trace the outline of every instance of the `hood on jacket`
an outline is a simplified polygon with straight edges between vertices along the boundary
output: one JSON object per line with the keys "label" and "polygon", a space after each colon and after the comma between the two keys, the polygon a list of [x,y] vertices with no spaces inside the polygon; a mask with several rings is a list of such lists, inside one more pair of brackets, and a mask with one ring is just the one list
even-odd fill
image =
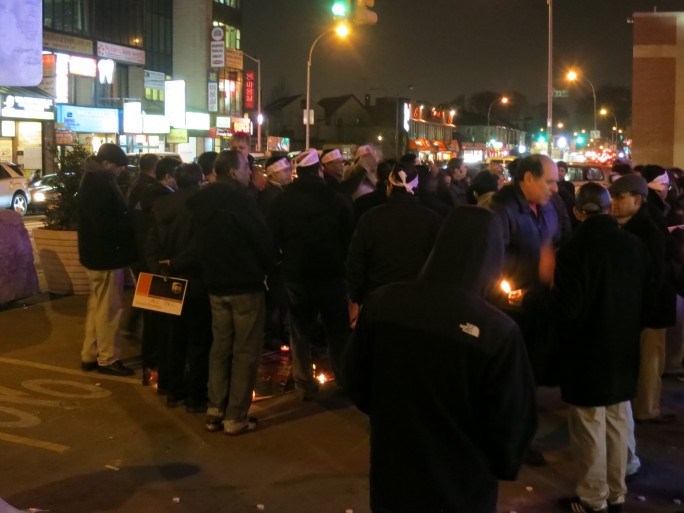
{"label": "hood on jacket", "polygon": [[498,217],[490,210],[472,206],[462,206],[452,210],[445,220],[433,248],[421,273],[419,279],[450,284],[470,291],[482,297],[486,296],[496,285],[501,276],[504,252],[502,228]]}

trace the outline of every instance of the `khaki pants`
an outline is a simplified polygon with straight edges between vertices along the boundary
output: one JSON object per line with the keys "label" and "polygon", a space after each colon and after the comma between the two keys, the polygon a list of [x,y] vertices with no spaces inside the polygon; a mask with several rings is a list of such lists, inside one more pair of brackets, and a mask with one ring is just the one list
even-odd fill
{"label": "khaki pants", "polygon": [[662,384],[662,375],[664,371],[665,357],[665,345],[666,329],[658,329],[644,328],[641,333],[639,382],[636,396],[633,401],[634,415],[635,420],[645,420],[660,416],[660,404]]}
{"label": "khaki pants", "polygon": [[92,362],[97,360],[98,364],[104,366],[109,365],[119,359],[120,342],[118,331],[119,323],[122,313],[122,305],[124,274],[122,269],[102,271],[87,270],[88,275],[91,282],[91,291],[88,302],[85,330],[85,334],[81,356],[82,362]]}
{"label": "khaki pants", "polygon": [[625,480],[627,461],[628,418],[627,401],[608,406],[588,408],[569,406],[569,423],[570,445],[578,470],[578,479],[576,487],[576,494],[587,506],[599,510],[607,507],[607,501],[611,503],[623,503],[627,492]]}

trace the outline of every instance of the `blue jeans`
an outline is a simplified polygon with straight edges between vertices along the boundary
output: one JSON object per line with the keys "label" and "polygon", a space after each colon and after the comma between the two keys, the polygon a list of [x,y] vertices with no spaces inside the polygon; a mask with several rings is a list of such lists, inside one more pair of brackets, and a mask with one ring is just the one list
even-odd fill
{"label": "blue jeans", "polygon": [[286,288],[292,338],[291,346],[293,358],[293,371],[295,384],[298,389],[313,391],[317,389],[318,385],[313,376],[311,352],[311,345],[317,319],[319,314],[325,330],[331,365],[338,384],[342,386],[342,361],[350,333],[347,291],[344,279],[335,279],[298,283],[286,282]]}
{"label": "blue jeans", "polygon": [[210,295],[212,318],[213,341],[209,357],[209,375],[208,390],[209,400],[207,414],[213,416],[222,417],[228,421],[241,421],[247,418],[256,381],[259,358],[262,350],[265,303],[263,292],[230,296],[220,296]]}

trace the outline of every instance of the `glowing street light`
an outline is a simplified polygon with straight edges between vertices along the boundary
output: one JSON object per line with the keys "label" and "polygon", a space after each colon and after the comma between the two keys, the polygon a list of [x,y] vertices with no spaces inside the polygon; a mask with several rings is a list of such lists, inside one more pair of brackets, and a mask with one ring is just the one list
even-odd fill
{"label": "glowing street light", "polygon": [[614,135],[619,132],[618,131],[620,132],[617,120],[613,112],[612,112],[608,110],[604,107],[599,111],[600,115],[605,117],[609,114],[613,117],[615,125],[613,128],[613,133],[611,134],[612,136],[618,138]]}
{"label": "glowing street light", "polygon": [[577,80],[581,79],[587,82],[590,86],[592,90],[594,105],[593,115],[594,117],[594,131],[598,130],[597,129],[597,120],[596,115],[597,109],[596,94],[595,89],[593,84],[586,76],[580,75],[574,70],[570,70],[566,75],[566,79],[571,82],[577,81]]}
{"label": "glowing street light", "polygon": [[305,149],[309,148],[310,136],[310,81],[312,58],[314,48],[318,42],[320,40],[325,36],[334,32],[341,38],[345,38],[349,33],[349,29],[347,25],[341,22],[338,26],[321,34],[315,39],[310,48],[307,64],[306,102],[306,112],[304,118],[306,130],[305,131]]}
{"label": "glowing street light", "polygon": [[488,109],[487,118],[487,128],[489,128],[490,124],[490,117],[491,111],[494,105],[498,103],[505,105],[509,103],[509,98],[505,96],[501,96],[503,97],[497,98],[490,104],[490,105]]}

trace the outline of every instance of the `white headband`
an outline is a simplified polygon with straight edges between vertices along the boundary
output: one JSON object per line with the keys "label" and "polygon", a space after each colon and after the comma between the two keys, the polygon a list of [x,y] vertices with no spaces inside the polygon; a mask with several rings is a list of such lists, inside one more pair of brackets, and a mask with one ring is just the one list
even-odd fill
{"label": "white headband", "polygon": [[297,156],[296,161],[296,167],[306,167],[311,166],[320,162],[316,148],[311,148],[306,150]]}
{"label": "white headband", "polygon": [[289,168],[289,163],[287,158],[283,157],[272,164],[265,169],[268,175],[274,174],[278,172]]}
{"label": "white headband", "polygon": [[658,176],[647,184],[649,188],[657,191],[663,191],[667,190],[669,183],[669,179],[668,174],[669,173],[665,172]]}
{"label": "white headband", "polygon": [[390,173],[389,180],[390,184],[395,187],[401,187],[405,189],[409,194],[414,194],[414,189],[417,187],[419,180],[418,174],[411,182],[407,183],[406,180],[407,176],[404,170],[398,172],[399,177],[401,178],[401,182],[395,181]]}
{"label": "white headband", "polygon": [[339,150],[335,149],[327,153],[322,156],[321,161],[324,164],[333,161],[338,160],[342,160],[343,158]]}

